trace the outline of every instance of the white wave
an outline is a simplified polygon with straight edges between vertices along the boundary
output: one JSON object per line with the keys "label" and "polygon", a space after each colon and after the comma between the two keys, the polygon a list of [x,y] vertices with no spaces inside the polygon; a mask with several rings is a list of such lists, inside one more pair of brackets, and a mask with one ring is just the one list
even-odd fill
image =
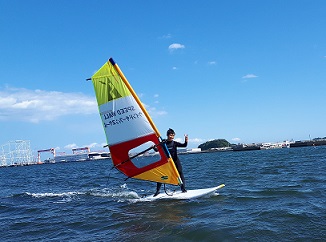
{"label": "white wave", "polygon": [[52,192],[48,193],[32,193],[26,192],[27,195],[37,198],[50,197],[69,197],[77,195],[83,194],[85,193],[79,192],[71,192],[55,193]]}
{"label": "white wave", "polygon": [[141,196],[139,196],[137,192],[129,190],[126,186],[125,184],[120,187],[120,189],[114,190],[108,188],[100,189],[93,189],[86,191],[80,192],[82,191],[61,192],[56,193],[54,192],[35,193],[27,192],[25,194],[34,198],[59,198],[59,201],[55,202],[57,203],[62,203],[69,202],[75,199],[78,195],[82,195],[98,197],[105,197],[113,199],[119,201],[117,202],[122,202],[132,200],[137,200],[141,198]]}
{"label": "white wave", "polygon": [[[93,196],[105,197],[118,198],[126,199],[135,198],[139,198],[139,196],[137,193],[137,192],[126,190],[113,191],[108,189],[103,189],[99,190],[95,190],[90,192],[89,194]],[[124,186],[123,188],[125,188]]]}

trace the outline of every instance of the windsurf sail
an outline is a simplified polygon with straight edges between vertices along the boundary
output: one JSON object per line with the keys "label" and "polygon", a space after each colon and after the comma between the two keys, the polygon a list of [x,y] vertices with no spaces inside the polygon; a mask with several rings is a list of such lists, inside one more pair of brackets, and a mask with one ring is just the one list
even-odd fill
{"label": "windsurf sail", "polygon": [[[176,185],[182,184],[179,174],[171,157],[164,143],[162,143],[162,139],[159,132],[145,108],[117,64],[110,58],[91,78],[93,83],[101,118],[112,160],[114,167],[123,173],[129,178],[133,178]],[[129,155],[131,150],[144,144],[150,141],[153,142],[159,153],[160,157],[151,163],[141,167],[137,166],[133,161],[134,155]],[[152,148],[150,147],[140,154]]]}

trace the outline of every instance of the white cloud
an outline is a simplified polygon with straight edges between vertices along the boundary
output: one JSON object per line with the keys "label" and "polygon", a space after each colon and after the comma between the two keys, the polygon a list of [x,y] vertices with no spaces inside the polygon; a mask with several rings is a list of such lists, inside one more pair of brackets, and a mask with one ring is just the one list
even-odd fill
{"label": "white cloud", "polygon": [[[204,142],[204,139],[198,138],[194,138],[190,139],[189,137],[188,142],[190,144],[195,144],[199,145],[199,144]],[[174,139],[176,140],[175,141],[182,143],[184,142],[184,137],[181,138],[179,137]]]}
{"label": "white cloud", "polygon": [[188,142],[191,143],[203,143],[204,141],[204,139],[198,138],[192,138],[194,139],[189,139]]}
{"label": "white cloud", "polygon": [[175,138],[174,140],[178,142],[183,143],[184,142],[184,138]]}
{"label": "white cloud", "polygon": [[252,78],[256,78],[259,77],[253,74],[248,74],[246,75],[241,78],[246,79]]}
{"label": "white cloud", "polygon": [[183,45],[178,43],[174,43],[172,44],[168,47],[169,49],[169,50],[173,51],[179,49],[183,49],[186,47]]}
{"label": "white cloud", "polygon": [[97,149],[102,149],[104,145],[107,145],[105,144],[99,144],[95,142],[93,143],[80,146],[75,143],[69,144],[68,143],[65,147],[64,145],[64,149],[69,150],[71,150],[75,148],[88,147],[92,150]]}
{"label": "white cloud", "polygon": [[[155,99],[159,98],[159,94],[155,94],[154,97]],[[157,104],[160,102],[157,100],[155,100],[154,103]]]}
{"label": "white cloud", "polygon": [[167,114],[167,112],[163,110],[161,111],[157,110],[155,107],[147,105],[148,104],[142,103],[149,114],[149,115],[154,116],[162,116]]}
{"label": "white cloud", "polygon": [[95,98],[81,93],[67,93],[54,91],[32,90],[21,88],[8,88],[0,90],[0,121],[5,121],[16,120],[37,123],[46,120],[53,120],[65,115],[81,115],[94,114],[98,112],[97,105]]}
{"label": "white cloud", "polygon": [[70,150],[74,148],[78,148],[78,147],[74,142],[73,144],[69,144],[64,147],[65,149],[69,149]]}
{"label": "white cloud", "polygon": [[155,114],[159,116],[162,116],[167,115],[167,112],[165,111],[156,111]]}
{"label": "white cloud", "polygon": [[216,65],[216,61],[211,61],[207,63],[210,65]]}
{"label": "white cloud", "polygon": [[167,35],[163,35],[162,38],[163,39],[168,39],[172,38],[172,35],[170,34],[165,34]]}
{"label": "white cloud", "polygon": [[172,70],[177,70],[179,68],[175,67],[172,67]]}
{"label": "white cloud", "polygon": [[241,141],[241,139],[239,138],[232,138],[232,141],[237,142]]}
{"label": "white cloud", "polygon": [[[89,96],[82,93],[67,93],[55,91],[33,90],[22,88],[11,88],[7,87],[0,90],[0,121],[13,121],[11,120],[38,123],[44,120],[49,121],[57,119],[63,116],[74,115],[82,115],[97,114],[98,110],[95,97]],[[167,111],[159,111],[154,107],[150,107],[144,104],[150,114],[158,116],[167,115]],[[155,94],[153,98],[158,98],[159,94]],[[143,94],[139,95],[143,97]]]}
{"label": "white cloud", "polygon": [[95,148],[100,146],[100,144],[99,144],[95,142],[87,145],[85,145],[86,147]]}

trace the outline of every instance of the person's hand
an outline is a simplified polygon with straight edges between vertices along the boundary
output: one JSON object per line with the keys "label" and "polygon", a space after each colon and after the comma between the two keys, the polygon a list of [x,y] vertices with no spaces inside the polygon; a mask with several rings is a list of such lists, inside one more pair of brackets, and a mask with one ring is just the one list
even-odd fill
{"label": "person's hand", "polygon": [[157,145],[152,145],[152,149],[156,152],[158,152],[158,150]]}
{"label": "person's hand", "polygon": [[185,134],[185,141],[188,142],[188,134]]}

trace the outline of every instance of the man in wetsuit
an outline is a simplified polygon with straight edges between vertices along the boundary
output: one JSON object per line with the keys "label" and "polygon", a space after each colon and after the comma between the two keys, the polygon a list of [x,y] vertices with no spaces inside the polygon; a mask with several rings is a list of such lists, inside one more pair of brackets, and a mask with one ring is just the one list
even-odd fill
{"label": "man in wetsuit", "polygon": [[[185,179],[183,174],[182,167],[181,163],[177,155],[177,147],[186,147],[188,142],[188,135],[185,135],[185,141],[184,143],[180,143],[176,141],[174,141],[175,134],[174,130],[170,128],[167,132],[167,139],[163,141],[166,145],[180,175],[180,177],[183,183],[181,186],[181,188],[182,192],[186,192],[185,185]],[[162,183],[157,183],[157,188],[155,193],[154,196],[157,196],[160,192],[160,190]]]}

